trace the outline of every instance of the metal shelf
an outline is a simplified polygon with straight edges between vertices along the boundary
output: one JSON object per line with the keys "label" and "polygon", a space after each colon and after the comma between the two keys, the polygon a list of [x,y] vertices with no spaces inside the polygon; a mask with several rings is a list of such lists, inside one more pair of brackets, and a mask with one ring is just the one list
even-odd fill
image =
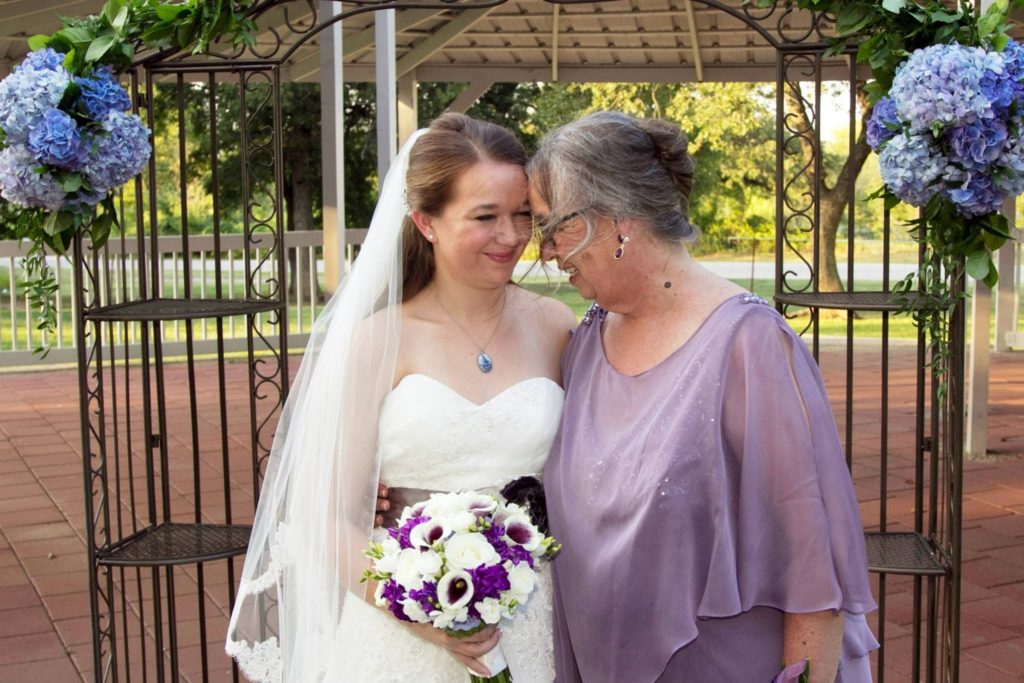
{"label": "metal shelf", "polygon": [[783,293],[773,296],[777,303],[826,309],[868,311],[886,311],[895,312],[903,309],[903,300],[909,300],[915,309],[924,309],[928,307],[929,300],[927,296],[916,292],[907,294],[895,292],[864,291],[866,292],[827,292]]}
{"label": "metal shelf", "polygon": [[98,551],[97,564],[112,566],[161,566],[197,563],[240,555],[246,551],[252,527],[244,525],[230,525],[163,523],[143,530],[114,544],[109,548]]}
{"label": "metal shelf", "polygon": [[943,564],[927,540],[920,534],[912,532],[865,532],[865,539],[869,571],[886,574],[925,575],[942,576],[948,573],[947,567]]}
{"label": "metal shelf", "polygon": [[122,303],[98,308],[86,312],[85,316],[87,320],[108,321],[160,321],[226,317],[253,314],[283,309],[284,304],[276,300],[226,299],[176,299],[156,298]]}

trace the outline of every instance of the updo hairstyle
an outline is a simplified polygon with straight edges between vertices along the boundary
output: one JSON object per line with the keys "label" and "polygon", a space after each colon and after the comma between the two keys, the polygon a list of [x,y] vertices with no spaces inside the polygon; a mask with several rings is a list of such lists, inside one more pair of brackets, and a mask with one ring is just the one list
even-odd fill
{"label": "updo hairstyle", "polygon": [[643,119],[619,112],[597,112],[555,129],[543,139],[536,154],[526,166],[532,186],[550,206],[550,219],[556,221],[578,212],[586,225],[586,236],[575,252],[584,250],[593,241],[597,218],[638,219],[648,226],[654,236],[669,245],[678,245],[695,240],[699,231],[689,222],[689,197],[693,182],[694,161],[688,154],[688,137],[677,125],[660,119]]}

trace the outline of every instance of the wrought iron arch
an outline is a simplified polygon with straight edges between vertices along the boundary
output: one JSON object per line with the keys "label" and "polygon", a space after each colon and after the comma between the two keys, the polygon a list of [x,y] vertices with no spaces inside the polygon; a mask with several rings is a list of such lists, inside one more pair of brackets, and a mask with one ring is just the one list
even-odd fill
{"label": "wrought iron arch", "polygon": [[[100,250],[80,238],[76,243],[76,314],[93,633],[92,668],[96,680],[238,680],[238,671],[211,642],[234,600],[235,558],[245,550],[248,528],[235,520],[252,514],[278,414],[288,390],[288,314],[284,221],[281,96],[282,71],[298,51],[337,23],[380,10],[473,10],[504,6],[510,0],[483,0],[426,2],[337,0],[343,11],[324,19],[315,0],[262,0],[251,9],[263,41],[252,48],[215,45],[203,56],[167,51],[141,55],[131,76],[135,106],[153,125],[156,83],[168,81],[177,94],[178,168],[170,170],[181,186],[177,235],[165,235],[156,187],[168,173],[155,159],[122,202],[122,229]],[[873,462],[881,471],[876,514],[867,538],[873,570],[878,574],[877,634],[885,644],[887,595],[909,582],[913,605],[910,677],[932,681],[958,680],[960,524],[962,421],[955,399],[962,394],[962,363],[952,362],[951,395],[941,402],[927,370],[928,340],[919,336],[914,364],[917,391],[914,444],[905,459],[913,464],[915,510],[909,517],[890,514],[887,469],[899,454],[890,445],[888,316],[897,309],[886,268],[881,291],[858,292],[853,279],[855,206],[848,207],[850,292],[826,293],[818,288],[821,172],[820,93],[832,23],[827,15],[805,13],[784,0],[759,8],[747,3],[694,0],[743,23],[776,52],[776,306],[788,318],[806,314],[806,333],[817,358],[820,350],[820,313],[832,309],[847,311],[845,398],[840,416],[850,465]],[[854,399],[855,311],[876,312],[883,317],[882,369],[876,383],[881,396],[881,432],[871,454],[858,453]],[[213,234],[199,237],[190,231],[185,106],[186,82],[203,84],[209,118]],[[226,234],[221,223],[218,117],[222,115],[219,90],[237,88],[243,234]],[[224,330],[234,319],[247,327],[243,373],[232,373]],[[216,261],[213,284],[196,280],[193,265],[196,255]],[[179,382],[188,388],[185,407],[168,406],[165,388]],[[787,111],[783,89],[795,90],[809,116]],[[206,378],[195,363],[204,351],[215,355],[217,371]],[[189,427],[181,434],[169,434],[170,412],[180,408]],[[860,77],[852,48],[842,53],[850,86]],[[187,451],[188,477],[172,467],[171,448]],[[890,659],[883,647],[876,659],[876,679],[884,680]],[[962,306],[951,346],[963,358]],[[242,281],[220,267],[227,258],[242,261]],[[175,271],[167,257],[171,242],[187,256]],[[601,5],[613,1],[545,0],[548,5]],[[851,88],[850,145],[859,122]],[[184,343],[169,341],[170,328],[181,325],[186,331]],[[169,365],[168,355],[181,355],[184,365]],[[246,436],[238,439],[237,420],[244,420]],[[887,216],[884,241],[888,247],[892,232]],[[200,338],[212,328],[213,340]]]}

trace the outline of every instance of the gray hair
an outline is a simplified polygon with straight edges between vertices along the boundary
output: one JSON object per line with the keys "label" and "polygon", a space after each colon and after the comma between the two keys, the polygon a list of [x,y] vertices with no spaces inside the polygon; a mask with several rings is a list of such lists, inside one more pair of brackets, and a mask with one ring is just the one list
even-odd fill
{"label": "gray hair", "polygon": [[537,152],[526,167],[531,183],[551,208],[549,232],[553,232],[558,222],[573,214],[581,216],[586,225],[586,237],[575,251],[580,252],[593,241],[597,217],[639,219],[647,225],[655,237],[668,244],[677,245],[695,240],[699,231],[689,221],[689,197],[693,181],[694,161],[687,153],[689,141],[686,135],[677,125],[659,119],[642,119],[618,112],[597,112],[555,129],[544,137]]}

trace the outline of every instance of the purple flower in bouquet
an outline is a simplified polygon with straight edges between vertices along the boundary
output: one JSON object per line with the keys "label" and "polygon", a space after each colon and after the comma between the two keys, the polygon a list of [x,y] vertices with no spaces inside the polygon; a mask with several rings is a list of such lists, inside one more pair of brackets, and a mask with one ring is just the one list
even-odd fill
{"label": "purple flower in bouquet", "polygon": [[433,582],[424,582],[423,587],[419,589],[414,589],[409,591],[408,596],[411,599],[417,601],[425,613],[429,614],[434,609],[437,602],[437,584]]}
{"label": "purple flower in bouquet", "polygon": [[128,111],[131,106],[131,101],[127,93],[117,80],[112,69],[107,65],[94,71],[93,76],[75,79],[81,91],[79,102],[85,113],[93,120],[99,120],[105,117],[110,111]]}
{"label": "purple flower in bouquet", "polygon": [[[1004,196],[990,176],[980,173],[966,173],[963,182],[959,184],[951,184],[947,182],[945,193],[956,206],[962,215],[970,217],[981,216],[999,210],[1002,205]],[[961,174],[952,174],[951,180]]]}
{"label": "purple flower in bouquet", "polygon": [[413,546],[410,540],[410,533],[415,527],[422,523],[430,521],[430,517],[420,516],[409,518],[400,528],[390,528],[387,530],[390,536],[399,542],[400,548],[405,549],[412,548]]}
{"label": "purple flower in bouquet", "polygon": [[870,118],[867,125],[866,135],[868,146],[877,151],[881,144],[893,137],[899,131],[899,121],[896,114],[895,102],[890,97],[883,97],[875,104]]}
{"label": "purple flower in bouquet", "polygon": [[45,55],[38,56],[38,52],[30,54],[26,61],[0,82],[0,125],[6,136],[6,144],[23,144],[27,142],[30,131],[47,110],[58,106],[71,79],[70,75],[63,67],[47,68],[53,60],[49,54],[58,55],[49,49]]}
{"label": "purple flower in bouquet", "polygon": [[501,564],[488,566],[482,565],[469,571],[474,588],[474,601],[479,601],[488,598],[500,599],[502,591],[510,590],[510,584],[507,571]]}
{"label": "purple flower in bouquet", "polygon": [[14,204],[27,208],[43,208],[49,211],[56,211],[62,208],[66,194],[58,182],[47,172],[37,173],[39,163],[28,149],[21,145],[11,145],[0,152],[0,196]]}
{"label": "purple flower in bouquet", "polygon": [[27,147],[39,161],[63,169],[75,171],[83,167],[88,156],[88,151],[79,132],[75,120],[65,112],[55,108],[49,108],[36,123],[29,134]]}
{"label": "purple flower in bouquet", "polygon": [[405,597],[405,592],[396,580],[388,579],[383,584],[380,597],[386,600],[389,611],[397,618],[404,621],[412,621],[405,613],[401,602]]}
{"label": "purple flower in bouquet", "polygon": [[83,172],[93,189],[105,193],[122,185],[139,173],[148,161],[151,153],[148,130],[137,115],[111,110],[100,123],[105,134],[96,135],[94,142],[96,147]]}
{"label": "purple flower in bouquet", "polygon": [[506,535],[506,527],[500,523],[495,523],[491,528],[483,532],[488,541],[501,557],[503,561],[510,561],[517,565],[521,562],[526,562],[529,566],[533,567],[533,558],[532,553],[520,545],[510,545],[505,541]]}
{"label": "purple flower in bouquet", "polygon": [[897,69],[889,95],[893,99],[899,118],[907,124],[911,132],[918,133],[972,121],[979,118],[988,118],[994,116],[991,100],[983,93],[982,82],[987,70],[997,75],[1003,73],[1003,58],[997,53],[987,52],[981,48],[950,44],[939,44],[917,50]]}
{"label": "purple flower in bouquet", "polygon": [[929,136],[900,133],[889,140],[880,152],[879,163],[883,182],[900,199],[914,206],[924,206],[942,188],[938,183],[949,162],[937,147],[929,142]]}
{"label": "purple flower in bouquet", "polygon": [[968,171],[984,172],[999,158],[1007,144],[1009,137],[1006,124],[1000,119],[982,119],[949,129],[946,134],[949,160],[958,164]]}

